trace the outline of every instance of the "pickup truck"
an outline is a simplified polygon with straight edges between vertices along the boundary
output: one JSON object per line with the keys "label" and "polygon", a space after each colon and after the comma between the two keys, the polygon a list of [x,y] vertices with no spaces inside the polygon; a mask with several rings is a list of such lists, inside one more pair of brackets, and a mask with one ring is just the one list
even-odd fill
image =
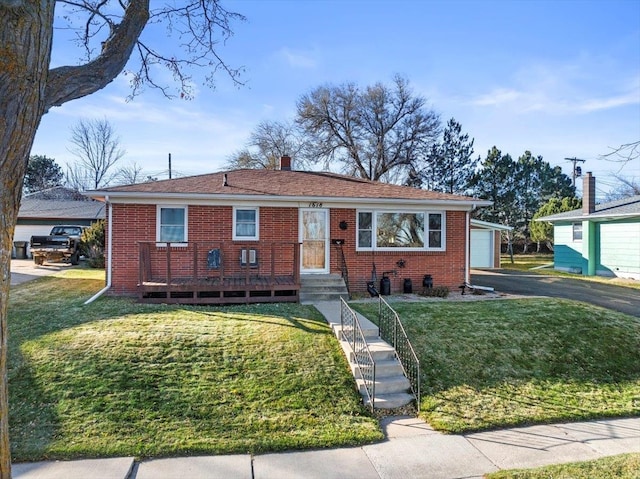
{"label": "pickup truck", "polygon": [[42,265],[45,261],[49,262],[62,260],[67,261],[74,265],[79,264],[80,250],[80,244],[82,232],[87,227],[72,225],[61,225],[54,226],[48,236],[32,236],[30,242],[30,249],[35,265]]}

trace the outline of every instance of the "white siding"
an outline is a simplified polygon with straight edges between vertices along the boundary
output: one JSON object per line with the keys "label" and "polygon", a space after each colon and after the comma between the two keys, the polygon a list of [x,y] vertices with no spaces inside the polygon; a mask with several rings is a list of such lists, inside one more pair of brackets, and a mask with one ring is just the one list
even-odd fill
{"label": "white siding", "polygon": [[600,261],[598,266],[599,274],[611,274],[622,277],[627,277],[640,278],[640,221],[633,222],[613,222],[600,224]]}

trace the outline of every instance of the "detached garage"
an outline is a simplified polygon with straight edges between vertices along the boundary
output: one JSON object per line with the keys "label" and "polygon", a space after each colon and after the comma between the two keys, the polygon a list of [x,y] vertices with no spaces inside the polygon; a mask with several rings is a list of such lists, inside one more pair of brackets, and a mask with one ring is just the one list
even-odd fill
{"label": "detached garage", "polygon": [[500,268],[500,257],[501,235],[502,231],[508,231],[512,229],[511,227],[493,223],[472,219],[470,222],[470,264],[471,268]]}
{"label": "detached garage", "polygon": [[48,235],[54,225],[69,224],[85,226],[89,226],[96,221],[105,218],[105,204],[97,201],[55,200],[28,198],[23,198],[19,212],[14,234],[14,242],[23,242],[27,243],[26,253],[28,254],[28,244],[32,235]]}

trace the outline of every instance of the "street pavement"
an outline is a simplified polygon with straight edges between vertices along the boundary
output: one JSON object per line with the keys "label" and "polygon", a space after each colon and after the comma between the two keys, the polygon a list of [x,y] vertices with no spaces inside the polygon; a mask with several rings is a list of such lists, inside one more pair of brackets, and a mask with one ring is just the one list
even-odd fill
{"label": "street pavement", "polygon": [[139,462],[130,457],[122,458],[14,464],[13,479],[266,479],[480,479],[484,474],[503,469],[526,468],[592,459],[629,452],[640,452],[640,418],[631,418],[523,427],[462,435],[446,435],[434,431],[423,421],[410,417],[392,417],[380,421],[386,436],[385,441],[360,447],[250,455],[203,456],[151,459]]}

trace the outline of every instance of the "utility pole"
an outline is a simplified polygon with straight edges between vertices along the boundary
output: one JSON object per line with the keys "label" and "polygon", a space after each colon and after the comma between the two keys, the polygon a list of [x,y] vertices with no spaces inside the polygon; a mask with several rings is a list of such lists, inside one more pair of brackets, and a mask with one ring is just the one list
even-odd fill
{"label": "utility pole", "polygon": [[579,162],[585,163],[585,161],[587,160],[575,158],[565,158],[565,160],[570,161],[573,163],[572,175],[572,182],[574,189],[576,185],[576,178],[581,176],[582,170],[581,172],[581,167],[575,165]]}
{"label": "utility pole", "polygon": [[[172,170],[171,157],[171,153],[169,153],[168,156],[168,173],[169,179],[172,179]],[[575,179],[574,182],[575,184]]]}

